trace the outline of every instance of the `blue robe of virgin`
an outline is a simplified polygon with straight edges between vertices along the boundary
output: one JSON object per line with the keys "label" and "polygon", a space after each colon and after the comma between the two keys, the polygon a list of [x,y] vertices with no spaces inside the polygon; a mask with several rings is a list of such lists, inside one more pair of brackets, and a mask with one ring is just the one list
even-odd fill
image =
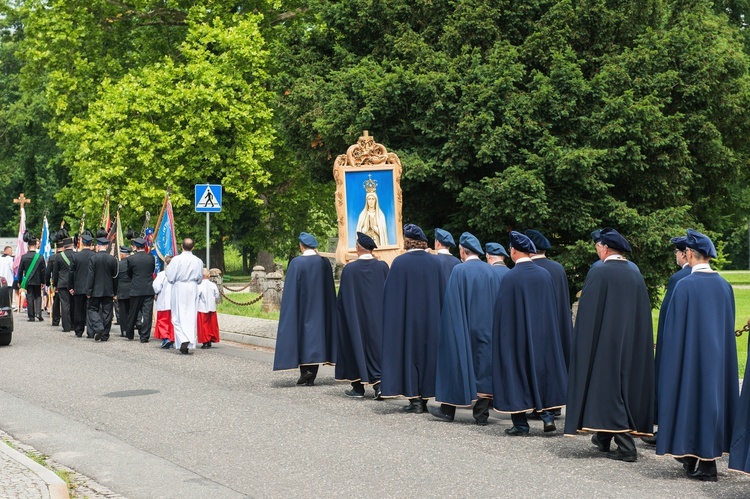
{"label": "blue robe of virgin", "polygon": [[280,311],[273,370],[295,369],[300,366],[335,362],[336,295],[331,266],[328,259],[317,255],[295,257],[289,264],[285,279]]}
{"label": "blue robe of virgin", "polygon": [[337,302],[337,330],[338,338],[335,379],[343,381],[359,381],[364,384],[374,384],[380,380],[382,351],[383,291],[389,268],[385,262],[374,259],[359,259],[346,265],[342,271]]}
{"label": "blue robe of virgin", "polygon": [[[748,376],[749,369],[746,367],[742,390],[735,419],[730,450],[728,468],[746,473],[750,473],[750,376]],[[746,365],[750,366],[750,353]]]}
{"label": "blue robe of virgin", "polygon": [[517,263],[504,277],[496,302],[493,330],[493,407],[498,411],[510,413],[557,408],[565,405],[567,380],[567,371],[559,331],[554,286],[549,272],[530,261]]}
{"label": "blue robe of virgin", "polygon": [[660,366],[662,354],[662,348],[664,321],[666,317],[667,311],[672,298],[674,289],[678,281],[691,274],[691,267],[686,264],[683,268],[673,274],[668,281],[666,290],[659,313],[657,332],[655,360],[655,378],[657,394],[655,409],[655,421],[658,416],[658,383]]}
{"label": "blue robe of virgin", "polygon": [[659,426],[656,455],[691,456],[706,460],[718,458],[730,450],[732,432],[739,397],[738,368],[734,330],[735,306],[732,288],[717,272],[694,272],[679,281],[675,286],[664,323],[662,347],[670,354],[662,356],[657,390],[659,411],[657,422]]}
{"label": "blue robe of virgin", "polygon": [[443,253],[439,253],[435,255],[440,263],[442,274],[444,281],[444,286],[448,281],[452,271],[455,266],[461,264],[461,260],[453,255]]}
{"label": "blue robe of virgin", "polygon": [[413,250],[396,257],[392,263],[384,288],[383,351],[381,381],[382,396],[392,397],[397,396],[430,398],[435,396],[435,372],[440,315],[445,286],[439,261],[434,255],[422,250]]}
{"label": "blue robe of virgin", "polygon": [[437,354],[436,401],[447,404],[459,406],[467,406],[477,399],[477,395],[492,396],[492,339],[493,317],[492,311],[500,289],[502,278],[487,264],[478,259],[471,259],[454,267],[447,285],[443,304]]}
{"label": "blue robe of virgin", "polygon": [[559,263],[546,258],[534,258],[532,261],[549,272],[552,278],[555,292],[558,322],[560,328],[561,342],[566,365],[566,370],[569,365],[570,356],[570,352],[572,344],[572,316],[570,300],[570,291],[568,285],[568,279],[564,267]]}

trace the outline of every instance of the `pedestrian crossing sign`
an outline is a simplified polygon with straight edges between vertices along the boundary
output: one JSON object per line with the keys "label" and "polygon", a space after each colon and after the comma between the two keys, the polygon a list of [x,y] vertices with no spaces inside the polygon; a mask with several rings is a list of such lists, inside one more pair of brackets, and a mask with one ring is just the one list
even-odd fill
{"label": "pedestrian crossing sign", "polygon": [[222,186],[219,184],[201,184],[199,185],[195,185],[195,211],[205,213],[217,213],[222,211]]}

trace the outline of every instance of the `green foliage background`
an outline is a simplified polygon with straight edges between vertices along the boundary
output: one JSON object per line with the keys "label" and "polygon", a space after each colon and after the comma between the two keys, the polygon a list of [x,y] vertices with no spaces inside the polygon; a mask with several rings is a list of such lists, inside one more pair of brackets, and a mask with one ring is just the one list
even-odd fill
{"label": "green foliage background", "polygon": [[[6,200],[22,191],[34,200],[29,210],[29,227],[40,227],[43,209],[49,209],[52,226],[63,216],[75,228],[84,208],[90,221],[97,220],[108,188],[128,225],[139,229],[146,209],[157,214],[167,186],[172,186],[178,234],[202,237],[201,220],[191,209],[193,183],[214,182],[225,185],[224,213],[213,218],[212,240],[237,244],[250,254],[267,249],[283,259],[295,251],[295,234],[304,229],[323,237],[335,229],[332,163],[365,129],[403,161],[404,221],[461,232],[468,229],[484,241],[507,243],[508,230],[540,229],[553,241],[552,255],[566,266],[575,293],[595,256],[588,235],[595,227],[614,226],[633,243],[633,260],[640,266],[656,306],[659,288],[673,270],[668,240],[690,226],[709,232],[722,249],[721,267],[744,267],[747,263],[749,80],[745,1],[720,2],[673,0],[533,0],[526,2],[475,0],[253,0],[85,0],[0,0],[0,191]],[[5,233],[15,233],[18,209],[7,201],[0,208]]]}

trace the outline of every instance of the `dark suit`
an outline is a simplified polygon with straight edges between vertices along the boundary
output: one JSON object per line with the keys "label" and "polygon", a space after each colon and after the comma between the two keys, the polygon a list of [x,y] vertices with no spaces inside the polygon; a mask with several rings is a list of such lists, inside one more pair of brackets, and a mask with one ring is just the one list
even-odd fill
{"label": "dark suit", "polygon": [[94,338],[103,341],[108,341],[113,315],[113,298],[117,291],[117,283],[118,263],[115,257],[103,251],[98,251],[89,259],[86,292],[88,297],[87,306],[87,313],[88,323],[94,334]]}
{"label": "dark suit", "polygon": [[118,321],[120,325],[121,332],[121,336],[125,336],[132,340],[133,336],[133,330],[128,328],[129,324],[130,298],[130,290],[131,280],[127,271],[128,269],[127,258],[120,260],[118,267],[118,273],[117,280],[118,284],[117,301],[117,307]]}
{"label": "dark suit", "polygon": [[44,258],[40,255],[33,269],[29,272],[33,260],[37,252],[32,250],[22,256],[19,267],[19,277],[22,283],[25,276],[28,277],[26,281],[28,318],[33,321],[36,317],[41,321],[41,288],[43,281],[46,268]]}
{"label": "dark suit", "polygon": [[149,341],[152,324],[153,302],[154,293],[153,288],[153,275],[155,271],[155,261],[153,256],[143,250],[139,250],[127,258],[128,274],[131,279],[130,292],[130,310],[127,328],[131,338],[138,319],[142,320],[139,330],[140,341],[144,342]]}
{"label": "dark suit", "polygon": [[[89,270],[89,261],[95,253],[88,247],[75,254],[74,252],[69,271],[69,289],[74,291],[73,297],[72,318],[73,326],[76,336],[82,336],[84,329],[87,325],[87,301],[86,288]],[[87,337],[93,337],[94,334],[89,325]]]}
{"label": "dark suit", "polygon": [[71,280],[70,267],[74,257],[74,253],[72,249],[66,249],[64,252],[56,254],[52,260],[51,282],[54,286],[56,291],[55,300],[59,302],[60,307],[58,321],[55,320],[55,310],[53,307],[53,325],[61,319],[63,332],[69,332],[72,328],[72,321],[73,313],[72,302],[73,298],[69,292]]}
{"label": "dark suit", "polygon": [[[52,283],[51,279],[54,261],[57,257],[58,253],[51,255],[46,264],[44,280],[45,284],[48,288],[48,295],[51,295]],[[59,325],[60,319],[60,303],[57,294],[55,293],[50,306],[49,301],[47,302],[51,309],[52,321],[52,325],[55,326]]]}

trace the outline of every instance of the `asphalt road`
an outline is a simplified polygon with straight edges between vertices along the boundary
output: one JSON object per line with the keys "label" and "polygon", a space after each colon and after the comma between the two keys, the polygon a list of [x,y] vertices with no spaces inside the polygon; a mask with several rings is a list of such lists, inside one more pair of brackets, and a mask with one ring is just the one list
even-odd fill
{"label": "asphalt road", "polygon": [[175,497],[412,497],[423,496],[464,497],[750,497],[750,477],[726,470],[726,459],[719,463],[719,483],[697,483],[687,479],[675,460],[655,456],[653,450],[639,445],[639,462],[630,464],[608,460],[591,445],[587,436],[563,437],[562,432],[543,434],[540,422],[534,422],[530,437],[507,437],[502,431],[511,425],[508,417],[495,413],[486,427],[475,426],[469,411],[458,411],[456,423],[444,423],[428,415],[402,414],[403,401],[348,400],[343,394],[348,385],[333,382],[333,368],[322,368],[315,387],[296,387],[297,372],[271,372],[272,353],[225,342],[188,356],[160,349],[157,342],[142,344],[121,339],[115,325],[112,340],[103,344],[62,333],[45,323],[27,323],[18,315],[12,346],[0,348],[0,429],[128,498]]}

